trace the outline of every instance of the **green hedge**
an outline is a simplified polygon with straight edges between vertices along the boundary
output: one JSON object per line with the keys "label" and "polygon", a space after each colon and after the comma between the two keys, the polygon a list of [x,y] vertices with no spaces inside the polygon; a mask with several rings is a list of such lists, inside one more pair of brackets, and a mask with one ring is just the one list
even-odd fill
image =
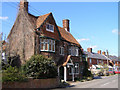
{"label": "green hedge", "polygon": [[10,81],[14,82],[15,81],[21,81],[19,82],[27,81],[27,79],[25,75],[18,69],[20,68],[10,66],[5,69],[7,70],[3,70],[2,77],[2,82],[6,82]]}
{"label": "green hedge", "polygon": [[40,79],[51,78],[55,78],[57,75],[57,68],[54,62],[51,58],[47,58],[41,55],[36,55],[32,56],[28,62],[22,67],[23,69],[24,71],[25,69],[25,73],[28,77],[32,77],[36,79]]}

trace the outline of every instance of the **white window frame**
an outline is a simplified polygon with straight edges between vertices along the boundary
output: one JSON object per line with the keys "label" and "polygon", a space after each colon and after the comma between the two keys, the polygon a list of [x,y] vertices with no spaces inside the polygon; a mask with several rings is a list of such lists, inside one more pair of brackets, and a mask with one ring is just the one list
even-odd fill
{"label": "white window frame", "polygon": [[90,57],[89,62],[91,65],[92,63],[92,59]]}
{"label": "white window frame", "polygon": [[75,56],[79,56],[79,48],[77,47],[71,46],[69,49],[69,55]]}
{"label": "white window frame", "polygon": [[78,47],[76,47],[75,50],[76,54],[75,52],[75,56],[78,56],[79,52],[78,51]]}
{"label": "white window frame", "polygon": [[[54,32],[54,25],[47,23],[46,24],[46,30],[52,32]],[[53,30],[47,28],[47,25],[51,26],[49,25],[53,26]]]}
{"label": "white window frame", "polygon": [[[75,63],[75,67],[74,72],[75,74],[79,74],[79,63]],[[77,73],[76,70],[76,65],[77,67]]]}
{"label": "white window frame", "polygon": [[71,72],[69,72],[69,75],[72,75],[72,68],[74,67],[70,66],[69,65],[69,70],[71,67]]}
{"label": "white window frame", "polygon": [[[40,39],[40,51],[44,51],[55,52],[55,41],[51,39],[47,39],[47,42],[44,41],[46,40],[43,38],[43,42],[41,41],[41,37]],[[45,50],[45,44],[47,43],[48,47],[48,50]],[[43,50],[41,50],[41,42],[43,45]],[[51,50],[49,50],[50,46],[48,45],[51,43]],[[54,46],[54,51],[53,49]],[[50,42],[50,41],[51,41],[52,42]]]}
{"label": "white window frame", "polygon": [[64,47],[60,47],[60,55],[64,55]]}

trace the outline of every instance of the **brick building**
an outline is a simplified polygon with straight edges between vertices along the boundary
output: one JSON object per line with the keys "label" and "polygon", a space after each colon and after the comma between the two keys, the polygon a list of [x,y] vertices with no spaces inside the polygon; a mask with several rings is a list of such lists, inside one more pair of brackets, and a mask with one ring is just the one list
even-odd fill
{"label": "brick building", "polygon": [[72,79],[74,82],[74,77],[79,78],[83,75],[81,74],[82,70],[81,68],[82,64],[82,55],[81,46],[77,41],[72,35],[70,32],[69,23],[70,22],[68,19],[64,19],[63,22],[63,27],[58,26],[56,23],[52,13],[50,13],[43,15],[39,16],[35,16],[29,13],[28,10],[28,4],[27,0],[21,0],[20,3],[19,13],[18,14],[15,22],[9,34],[7,39],[9,40],[9,54],[10,56],[19,55],[20,57],[20,65],[25,63],[31,56],[37,54],[41,54],[47,57],[52,57],[58,67],[58,71],[59,75],[62,75],[65,81],[68,80]]}
{"label": "brick building", "polygon": [[118,69],[119,71],[120,67],[120,61],[117,56],[109,55],[109,58],[113,61],[114,65],[114,69]]}
{"label": "brick building", "polygon": [[92,53],[92,48],[87,48],[87,51],[84,51],[85,56],[86,54],[88,65],[89,63],[89,68],[91,68],[93,64],[94,65],[100,65],[98,64],[103,65],[107,64],[110,65],[112,64],[111,59],[107,57],[106,53],[103,51],[101,54],[101,50],[98,50],[97,53],[93,52]]}

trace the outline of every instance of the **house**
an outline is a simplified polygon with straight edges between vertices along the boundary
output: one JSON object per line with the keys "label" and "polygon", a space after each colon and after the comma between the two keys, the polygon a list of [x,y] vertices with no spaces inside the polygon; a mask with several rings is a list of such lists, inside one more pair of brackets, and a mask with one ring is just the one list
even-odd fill
{"label": "house", "polygon": [[9,34],[7,39],[9,40],[9,54],[10,56],[19,55],[20,59],[19,65],[27,63],[26,62],[32,55],[39,54],[43,55],[47,57],[52,57],[58,67],[58,73],[65,81],[68,80],[73,80],[74,82],[74,78],[81,78],[82,76],[82,53],[81,46],[77,41],[72,35],[70,32],[69,23],[70,22],[68,19],[64,19],[63,22],[63,27],[58,26],[56,23],[52,13],[51,12],[47,14],[39,16],[35,16],[33,15],[28,12],[28,4],[27,0],[21,0],[20,3],[19,13],[18,14],[14,24]]}
{"label": "house", "polygon": [[112,64],[111,59],[107,57],[105,52],[103,51],[101,54],[101,50],[98,50],[97,53],[93,52],[92,53],[92,48],[87,48],[87,51],[84,51],[85,56],[86,54],[88,65],[89,63],[89,69],[92,68],[93,65],[102,65],[102,66],[106,64],[107,65],[111,65]]}
{"label": "house", "polygon": [[112,55],[109,55],[109,58],[113,61],[114,65],[114,70],[118,69],[119,71],[120,67],[120,62],[117,56],[113,55],[115,56]]}

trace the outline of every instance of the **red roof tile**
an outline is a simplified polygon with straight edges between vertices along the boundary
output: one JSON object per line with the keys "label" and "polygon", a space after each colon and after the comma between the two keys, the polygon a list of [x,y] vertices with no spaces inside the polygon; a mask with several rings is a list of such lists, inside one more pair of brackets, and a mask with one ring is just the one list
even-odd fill
{"label": "red roof tile", "polygon": [[77,40],[73,37],[71,33],[67,31],[63,28],[58,26],[58,28],[62,38],[67,41],[78,45],[80,46],[80,45]]}
{"label": "red roof tile", "polygon": [[39,16],[36,22],[36,27],[39,28],[45,20],[51,13],[50,13],[43,15]]}

